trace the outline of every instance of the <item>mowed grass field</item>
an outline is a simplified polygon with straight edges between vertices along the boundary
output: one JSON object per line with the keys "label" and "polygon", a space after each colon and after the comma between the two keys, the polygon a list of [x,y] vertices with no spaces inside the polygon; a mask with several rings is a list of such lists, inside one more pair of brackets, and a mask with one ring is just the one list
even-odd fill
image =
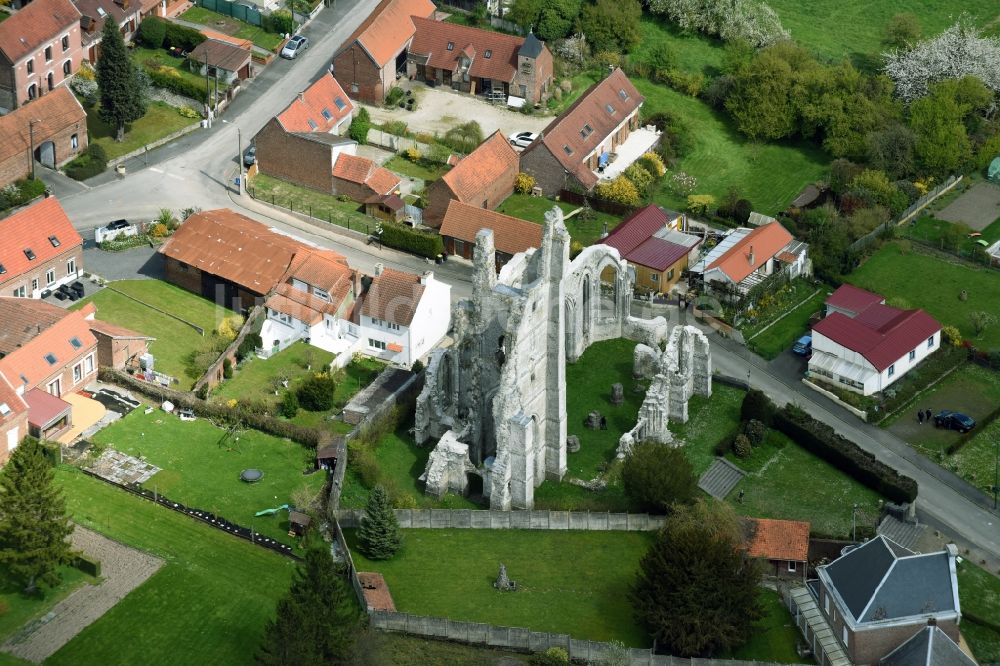
{"label": "mowed grass field", "polygon": [[[628,593],[642,558],[655,538],[652,533],[628,532],[501,530],[403,529],[403,548],[391,561],[369,561],[357,551],[357,530],[344,530],[358,570],[383,573],[398,611],[416,614],[566,634],[576,638],[603,641],[617,639],[630,646],[647,647],[652,643],[634,619]],[[506,565],[509,577],[519,585],[516,593],[502,593],[493,588],[500,561]]]}
{"label": "mowed grass field", "polygon": [[[1000,348],[1000,325],[992,325],[978,338],[969,320],[970,313],[977,311],[1000,312],[1000,272],[987,269],[979,269],[920,253],[915,248],[904,253],[905,246],[898,243],[887,243],[847,277],[848,281],[858,286],[881,294],[899,307],[923,308],[944,325],[952,325],[958,327],[963,336],[985,350]],[[968,292],[968,299],[962,302],[959,297],[963,289]]]}
{"label": "mowed grass field", "polygon": [[75,521],[130,546],[142,549],[166,560],[159,571],[71,641],[45,663],[54,666],[141,664],[164,666],[202,664],[243,666],[252,662],[265,622],[274,615],[276,601],[286,592],[295,566],[294,561],[202,524],[190,518],[131,495],[66,466],[58,468],[55,480],[66,492],[68,510]]}

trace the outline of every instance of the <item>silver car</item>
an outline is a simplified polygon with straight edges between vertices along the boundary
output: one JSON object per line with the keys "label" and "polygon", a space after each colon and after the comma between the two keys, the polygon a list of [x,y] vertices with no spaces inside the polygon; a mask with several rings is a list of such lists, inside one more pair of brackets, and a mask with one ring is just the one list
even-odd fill
{"label": "silver car", "polygon": [[285,45],[280,53],[281,57],[288,59],[295,59],[299,53],[307,49],[309,44],[307,38],[301,35],[295,35]]}

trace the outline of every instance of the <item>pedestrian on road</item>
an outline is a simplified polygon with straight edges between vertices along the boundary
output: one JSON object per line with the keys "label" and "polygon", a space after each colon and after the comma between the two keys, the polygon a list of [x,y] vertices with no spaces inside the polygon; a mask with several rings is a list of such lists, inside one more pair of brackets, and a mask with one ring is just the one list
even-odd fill
{"label": "pedestrian on road", "polygon": [[918,423],[921,424],[924,422],[924,411],[922,410],[918,410]]}
{"label": "pedestrian on road", "polygon": [[925,421],[930,422],[932,418],[932,412],[930,409],[926,409],[925,414]]}

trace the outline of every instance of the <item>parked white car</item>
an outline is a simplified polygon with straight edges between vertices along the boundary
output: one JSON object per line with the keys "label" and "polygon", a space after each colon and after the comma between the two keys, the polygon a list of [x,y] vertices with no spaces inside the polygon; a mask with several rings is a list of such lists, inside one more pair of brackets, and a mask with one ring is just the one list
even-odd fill
{"label": "parked white car", "polygon": [[510,143],[514,146],[522,148],[526,148],[527,147],[538,138],[538,134],[533,132],[523,131],[525,132],[514,133],[509,136]]}

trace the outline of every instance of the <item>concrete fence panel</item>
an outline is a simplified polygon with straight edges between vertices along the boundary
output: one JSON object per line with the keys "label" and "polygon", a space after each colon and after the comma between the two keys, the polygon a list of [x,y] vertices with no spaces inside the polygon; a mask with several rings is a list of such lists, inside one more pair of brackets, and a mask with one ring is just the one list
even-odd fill
{"label": "concrete fence panel", "polygon": [[474,529],[492,529],[492,520],[491,513],[487,511],[470,511],[470,527]]}
{"label": "concrete fence panel", "polygon": [[570,513],[565,511],[551,511],[549,518],[549,529],[554,530],[565,530],[569,529],[569,521]]}
{"label": "concrete fence panel", "polygon": [[[544,510],[534,511],[505,511],[458,509],[396,509],[395,514],[400,527],[414,529],[498,529],[608,531],[656,531],[664,524],[664,517],[642,514],[553,511]],[[334,513],[343,528],[358,528],[364,515],[364,509],[337,509]]]}

